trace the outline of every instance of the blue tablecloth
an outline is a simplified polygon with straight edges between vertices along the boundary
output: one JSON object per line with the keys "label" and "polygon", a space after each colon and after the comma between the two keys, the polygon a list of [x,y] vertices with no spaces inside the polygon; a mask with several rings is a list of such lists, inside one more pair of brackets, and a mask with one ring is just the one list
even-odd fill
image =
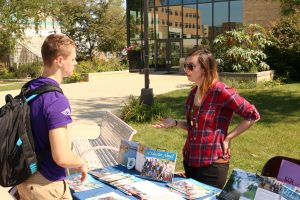
{"label": "blue tablecloth", "polygon": [[[105,184],[104,185],[102,188],[94,189],[82,192],[74,192],[72,193],[73,199],[77,200],[81,200],[93,197],[99,195],[111,192],[114,192],[129,199],[135,200],[137,199],[136,197],[124,194],[124,193],[117,189],[112,187],[112,186]],[[125,173],[128,173],[134,175],[139,175],[139,172],[138,172],[134,170],[129,170],[125,167],[120,165],[117,165],[113,167]],[[166,183],[158,181],[150,180],[151,182],[163,187],[166,187]],[[183,179],[185,179],[181,177],[175,176],[173,180],[173,181],[177,181]],[[214,197],[210,199],[216,200],[216,198]],[[196,200],[201,200],[201,198],[200,198]]]}

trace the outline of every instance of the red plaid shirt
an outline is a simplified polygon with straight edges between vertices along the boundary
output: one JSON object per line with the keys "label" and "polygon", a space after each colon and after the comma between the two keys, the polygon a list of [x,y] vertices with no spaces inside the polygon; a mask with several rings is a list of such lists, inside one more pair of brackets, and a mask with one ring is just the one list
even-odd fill
{"label": "red plaid shirt", "polygon": [[194,167],[200,167],[209,165],[223,156],[222,144],[227,134],[228,128],[234,112],[241,116],[244,120],[256,120],[260,118],[260,116],[256,108],[242,97],[233,89],[221,82],[215,81],[210,87],[204,96],[200,107],[197,107],[197,111],[193,111],[194,103],[194,98],[197,87],[193,88],[190,93],[186,102],[186,116],[188,124],[188,135],[183,151],[184,162],[189,166]]}

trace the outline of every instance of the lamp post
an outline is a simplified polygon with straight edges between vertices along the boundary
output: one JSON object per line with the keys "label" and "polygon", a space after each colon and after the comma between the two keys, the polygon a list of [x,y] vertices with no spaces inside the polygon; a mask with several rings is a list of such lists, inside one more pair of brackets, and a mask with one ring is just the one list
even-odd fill
{"label": "lamp post", "polygon": [[148,87],[150,83],[149,76],[149,50],[148,31],[148,2],[149,2],[148,0],[144,0],[143,12],[144,14],[144,54],[144,66],[145,84],[145,88],[142,88],[141,91],[141,100],[144,104],[148,105],[152,105],[154,100],[153,99],[153,89]]}

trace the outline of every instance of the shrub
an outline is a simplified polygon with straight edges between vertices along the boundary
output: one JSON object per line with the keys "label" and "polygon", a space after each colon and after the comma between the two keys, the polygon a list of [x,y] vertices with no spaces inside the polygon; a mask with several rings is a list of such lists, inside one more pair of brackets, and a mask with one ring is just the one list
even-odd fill
{"label": "shrub", "polygon": [[121,61],[117,58],[112,58],[107,61],[103,60],[84,61],[83,61],[78,64],[75,69],[77,71],[75,72],[84,73],[100,72],[111,71],[118,71],[128,69],[128,67],[126,63],[121,63]]}
{"label": "shrub", "polygon": [[282,79],[289,80],[300,80],[300,66],[299,68],[300,59],[300,13],[296,13],[291,15],[282,17],[279,21],[276,22],[272,28],[271,32],[271,36],[273,43],[273,45],[267,48],[265,52],[269,55],[267,61],[271,68],[276,71],[276,76],[280,76]]}
{"label": "shrub", "polygon": [[136,122],[147,122],[155,120],[168,116],[170,113],[170,109],[157,102],[156,102],[151,106],[142,103],[140,99],[141,98],[135,98],[134,96],[130,96],[127,103],[121,110],[121,117],[124,121],[129,122],[129,121]]}
{"label": "shrub", "polygon": [[63,79],[63,83],[71,83],[80,82],[81,80],[81,74],[77,72],[74,71],[72,75],[68,77],[66,77]]}
{"label": "shrub", "polygon": [[219,64],[219,71],[236,72],[255,72],[259,71],[268,70],[269,67],[264,61],[267,57],[263,51],[265,47],[273,43],[267,39],[267,35],[265,29],[258,25],[253,24],[234,30],[226,32],[217,36],[213,43],[216,58]]}
{"label": "shrub", "polygon": [[258,83],[254,80],[242,80],[226,79],[221,80],[228,85],[234,88],[241,89],[251,89],[255,88],[259,89],[272,88],[282,84],[280,80],[264,81]]}
{"label": "shrub", "polygon": [[3,79],[11,79],[15,77],[15,72],[10,72],[8,68],[4,66],[1,66],[0,64],[0,78]]}
{"label": "shrub", "polygon": [[126,64],[122,64],[120,60],[117,58],[111,58],[107,61],[103,60],[98,61],[97,63],[96,72],[114,71],[118,71],[128,69],[128,66]]}
{"label": "shrub", "polygon": [[23,64],[19,66],[18,70],[16,70],[16,76],[19,78],[27,78],[29,76],[33,78],[36,77],[40,76],[42,71],[42,63],[38,62],[33,62],[35,63],[31,63]]}

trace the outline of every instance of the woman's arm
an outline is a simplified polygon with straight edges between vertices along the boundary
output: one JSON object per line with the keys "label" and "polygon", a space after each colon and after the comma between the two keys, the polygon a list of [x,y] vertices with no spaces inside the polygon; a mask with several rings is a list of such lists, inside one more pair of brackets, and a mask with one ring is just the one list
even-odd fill
{"label": "woman's arm", "polygon": [[160,120],[161,121],[157,123],[152,125],[155,128],[167,128],[176,126],[176,127],[186,130],[188,129],[187,124],[185,121],[179,121],[169,118],[164,118]]}
{"label": "woman's arm", "polygon": [[259,120],[243,120],[228,134],[223,143],[223,150],[225,155],[230,155],[230,143],[232,139],[240,135],[241,134],[254,124],[254,123]]}

